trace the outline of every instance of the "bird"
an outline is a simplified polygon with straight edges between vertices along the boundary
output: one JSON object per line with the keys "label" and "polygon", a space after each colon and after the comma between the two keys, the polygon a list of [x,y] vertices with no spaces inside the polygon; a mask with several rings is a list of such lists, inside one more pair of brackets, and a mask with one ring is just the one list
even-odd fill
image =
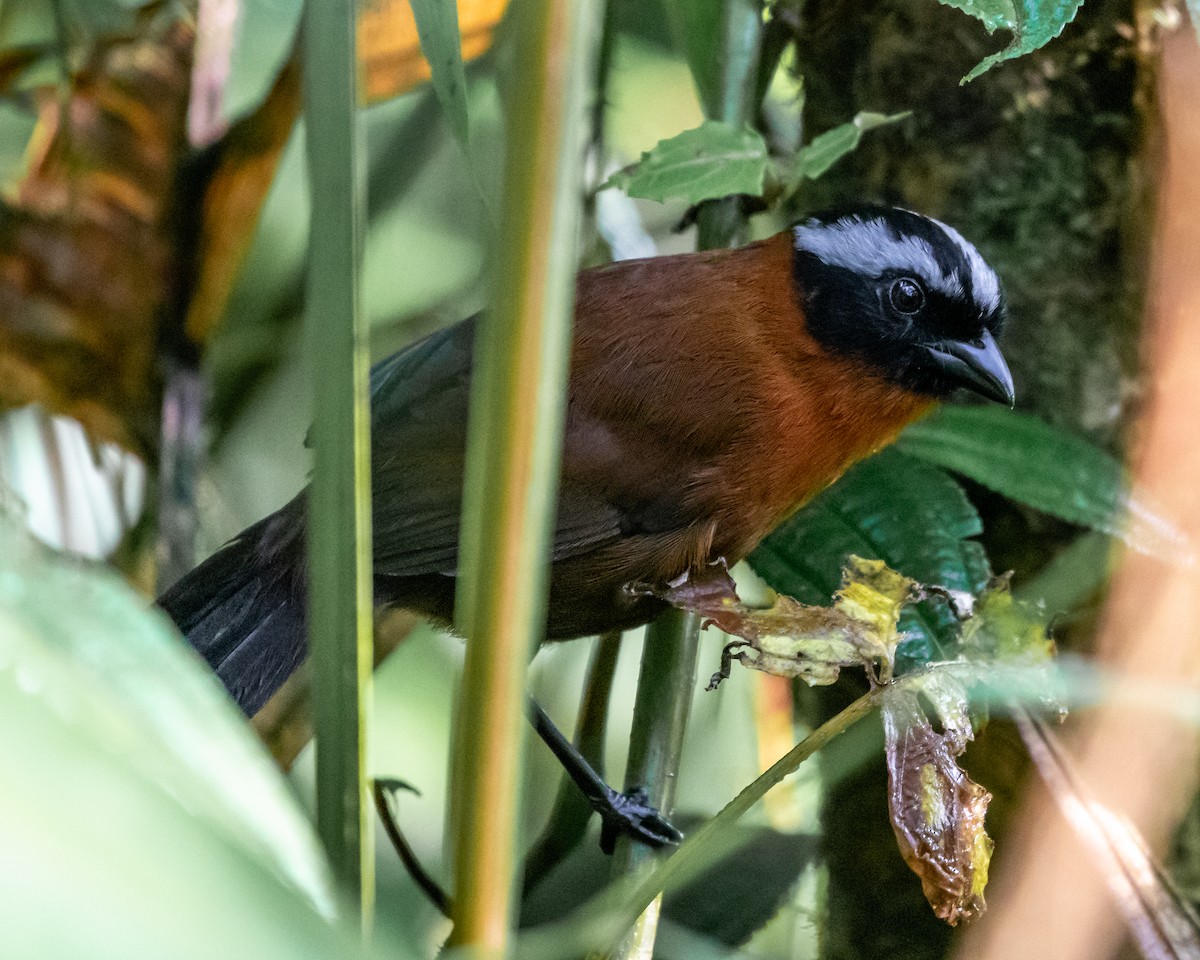
{"label": "bird", "polygon": [[[861,206],[812,215],[772,237],[735,248],[615,262],[578,273],[545,637],[553,641],[639,626],[664,610],[663,601],[625,589],[631,582],[666,584],[719,560],[732,564],[748,555],[770,531],[855,463],[892,441],[904,427],[960,388],[1011,406],[1013,380],[997,342],[1005,320],[1004,294],[998,276],[962,234],[936,219],[895,207]],[[452,621],[473,352],[482,315],[477,314],[385,358],[371,370],[372,494],[375,604],[409,609],[439,623]],[[163,594],[158,601],[248,715],[255,713],[305,656],[306,490],[278,510],[245,530]]]}

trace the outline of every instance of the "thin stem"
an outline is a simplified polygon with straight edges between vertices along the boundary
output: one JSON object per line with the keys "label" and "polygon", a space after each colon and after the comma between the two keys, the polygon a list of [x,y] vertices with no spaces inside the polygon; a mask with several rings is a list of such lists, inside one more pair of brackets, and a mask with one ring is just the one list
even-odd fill
{"label": "thin stem", "polygon": [[374,794],[375,808],[385,828],[385,832],[410,876],[417,885],[444,916],[451,917],[453,912],[453,900],[435,879],[425,869],[400,829],[391,806],[389,795],[408,786],[402,783],[377,779],[374,783]]}
{"label": "thin stem", "polygon": [[520,0],[510,9],[517,45],[513,83],[506,100],[508,115],[502,238],[496,261],[493,308],[480,325],[473,379],[456,620],[468,641],[456,729],[452,794],[457,904],[453,944],[476,947],[481,957],[504,956],[509,944],[515,872],[525,677],[529,656],[544,627],[549,550],[561,449],[579,209],[578,180],[583,144],[583,93],[590,70],[590,51],[595,34],[590,0]]}
{"label": "thin stem", "polygon": [[374,894],[374,867],[369,785],[365,776],[365,722],[372,658],[371,522],[369,477],[370,433],[367,379],[369,363],[367,328],[359,297],[363,212],[362,133],[358,118],[355,45],[355,4],[349,0],[317,0],[307,5],[304,26],[304,89],[312,215],[309,244],[306,334],[314,388],[314,461],[309,507],[309,616],[313,672],[313,714],[317,744],[316,767],[317,828],[341,885],[361,905],[364,927],[369,926]]}
{"label": "thin stem", "polygon": [[[645,789],[648,801],[668,818],[673,809],[679,764],[696,681],[699,627],[699,618],[694,614],[672,609],[659,617],[647,631],[634,709],[629,759],[625,779],[626,790]],[[659,900],[655,898],[619,947],[615,956],[632,960],[651,957],[657,930]],[[617,873],[630,873],[662,854],[628,837],[620,837],[617,844],[614,868]]]}
{"label": "thin stem", "polygon": [[627,910],[642,909],[666,888],[685,882],[707,866],[710,851],[717,848],[717,839],[765,796],[767,792],[799,768],[801,764],[871,712],[885,688],[881,687],[858,698],[811,734],[745,788],[717,814],[698,829],[667,859],[661,862],[625,896]]}
{"label": "thin stem", "polygon": [[[708,117],[738,127],[751,123],[757,109],[758,71],[763,24],[762,15],[762,0],[723,0],[717,61],[720,66],[720,82],[704,107]],[[698,244],[702,250],[736,245],[744,239],[745,219],[739,197],[728,197],[702,204],[697,214]]]}
{"label": "thin stem", "polygon": [[716,815],[693,833],[668,857],[658,861],[641,874],[630,877],[627,883],[614,886],[562,921],[549,925],[528,937],[521,955],[532,957],[567,957],[592,949],[626,929],[668,888],[675,889],[695,878],[728,850],[721,837],[775,786],[798,769],[805,761],[872,712],[885,690],[905,685],[907,678],[900,678],[887,687],[882,687],[863,695],[825,723],[752,782]]}

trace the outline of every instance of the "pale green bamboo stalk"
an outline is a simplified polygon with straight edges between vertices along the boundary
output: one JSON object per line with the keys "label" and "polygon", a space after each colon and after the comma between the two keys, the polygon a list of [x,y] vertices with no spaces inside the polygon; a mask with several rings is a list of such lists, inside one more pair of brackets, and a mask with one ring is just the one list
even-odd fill
{"label": "pale green bamboo stalk", "polygon": [[544,631],[547,572],[561,449],[580,203],[579,182],[582,163],[584,96],[596,26],[593,0],[516,0],[509,13],[517,46],[507,103],[507,140],[501,242],[496,252],[493,306],[479,328],[474,365],[456,621],[468,641],[456,728],[451,817],[455,850],[455,944],[470,945],[483,957],[503,957],[510,944],[527,660]]}
{"label": "pale green bamboo stalk", "polygon": [[365,717],[372,663],[372,622],[369,398],[367,388],[369,361],[366,324],[359,295],[364,196],[355,50],[355,5],[353,0],[309,0],[304,19],[304,94],[312,214],[309,244],[306,319],[307,346],[314,387],[314,465],[309,497],[309,623],[312,665],[313,714],[316,739],[316,826],[344,892],[361,906],[364,929],[370,922],[374,899],[373,820],[365,772]]}

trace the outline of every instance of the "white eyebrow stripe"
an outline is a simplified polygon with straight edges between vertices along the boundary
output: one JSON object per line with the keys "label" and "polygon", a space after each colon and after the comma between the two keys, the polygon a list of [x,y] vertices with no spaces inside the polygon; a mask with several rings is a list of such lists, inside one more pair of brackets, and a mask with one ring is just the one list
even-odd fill
{"label": "white eyebrow stripe", "polygon": [[971,243],[966,240],[957,230],[938,220],[933,220],[959,247],[971,270],[971,281],[973,296],[978,305],[989,313],[999,308],[1001,299],[998,277]]}
{"label": "white eyebrow stripe", "polygon": [[794,247],[813,253],[827,265],[847,269],[864,276],[878,276],[881,262],[891,268],[913,272],[944,294],[951,297],[963,297],[964,291],[958,276],[946,276],[939,265],[931,247],[925,240],[910,236],[896,237],[890,226],[880,219],[861,220],[856,217],[824,225],[811,221],[794,227]]}
{"label": "white eyebrow stripe", "polygon": [[[795,247],[812,253],[827,265],[844,268],[865,276],[877,276],[880,262],[897,269],[913,271],[941,293],[952,298],[961,298],[966,294],[958,270],[947,275],[939,264],[928,241],[910,236],[896,237],[891,227],[882,219],[863,220],[853,217],[826,224],[811,220],[793,227]],[[974,246],[952,227],[932,218],[926,218],[937,225],[960,250],[969,269],[973,298],[983,312],[990,313],[999,308],[1001,296],[998,278]]]}

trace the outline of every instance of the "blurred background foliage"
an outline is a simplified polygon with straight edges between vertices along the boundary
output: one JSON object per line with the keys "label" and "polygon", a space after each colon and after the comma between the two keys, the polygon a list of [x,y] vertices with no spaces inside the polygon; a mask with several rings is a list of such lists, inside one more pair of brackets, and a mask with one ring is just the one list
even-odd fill
{"label": "blurred background foliage", "polygon": [[[4,0],[0,5],[0,403],[0,480],[18,494],[31,527],[52,545],[113,561],[146,591],[153,582],[153,520],[195,508],[181,548],[198,559],[293,495],[305,481],[310,404],[300,345],[309,209],[294,54],[302,0],[241,0],[197,5],[181,0]],[[1125,0],[1090,0],[1058,40],[960,86],[959,80],[1003,43],[984,28],[1013,23],[1009,4],[965,3],[980,19],[926,0],[776,2],[767,9],[760,102],[753,111],[763,200],[744,196],[749,238],[768,236],[808,212],[846,200],[896,202],[950,221],[975,242],[1005,280],[1011,316],[1007,341],[1021,413],[951,407],[853,471],[770,538],[738,575],[746,592],[762,580],[809,603],[828,603],[848,551],[879,557],[918,580],[972,592],[1010,568],[1018,596],[1044,603],[1064,647],[1086,651],[1117,535],[1152,553],[1179,549],[1174,530],[1126,488],[1119,457],[1142,392],[1138,351],[1148,231],[1147,112],[1153,101],[1152,25]],[[349,955],[310,834],[215,687],[112,577],[49,557],[6,518],[0,530],[0,655],[4,728],[29,734],[1,739],[17,792],[5,791],[0,894],[17,916],[21,956]],[[378,358],[480,308],[503,153],[501,84],[510,54],[499,2],[460,2],[470,134],[466,144],[427,78],[406,0],[366,0],[359,21],[368,151],[368,220],[362,290]],[[744,847],[668,900],[656,956],[802,957],[944,957],[952,932],[933,918],[890,835],[878,723],[849,732],[747,817]],[[665,204],[594,188],[662,141],[700,126],[718,83],[697,44],[708,4],[609,0],[602,46],[603,81],[587,175],[585,262],[695,249],[694,192],[686,183]],[[442,882],[451,709],[462,651],[458,641],[400,614],[380,618],[369,772],[414,785],[397,796],[398,821],[420,860]],[[681,820],[711,816],[796,740],[861,692],[853,682],[809,692],[738,670],[715,693],[696,692],[676,801]],[[396,956],[432,956],[447,924],[380,840],[379,923]],[[991,824],[1000,849],[1026,767],[1010,726],[993,721],[967,755],[966,765],[996,796]],[[257,722],[302,803],[312,794],[302,675]],[[562,919],[609,875],[589,839],[530,894],[521,923]],[[567,730],[576,716],[593,640],[544,649],[533,663],[532,691]],[[610,772],[624,766],[641,639],[621,644],[604,753]],[[944,604],[925,603],[906,615],[901,665],[915,668],[944,655],[954,624]],[[531,743],[525,775],[523,841],[531,844],[548,819],[560,771],[548,753]],[[170,442],[182,377],[204,384],[202,451]],[[1178,841],[1180,877],[1195,877],[1194,824]],[[1022,4],[1026,40],[1045,30],[1046,5]],[[700,663],[716,665],[724,636],[704,634]],[[79,597],[79,608],[49,615],[61,595]]]}

